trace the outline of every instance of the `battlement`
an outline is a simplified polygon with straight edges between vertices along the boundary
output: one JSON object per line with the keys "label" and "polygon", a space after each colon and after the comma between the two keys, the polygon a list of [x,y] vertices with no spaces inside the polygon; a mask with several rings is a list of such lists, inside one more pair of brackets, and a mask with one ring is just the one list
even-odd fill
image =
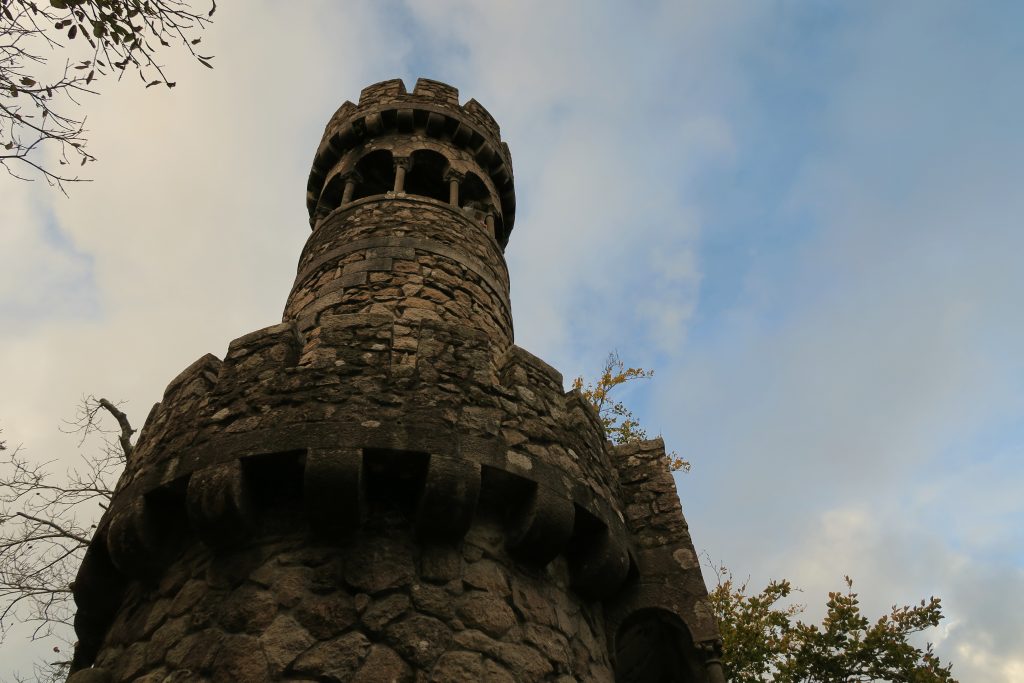
{"label": "battlement", "polygon": [[[476,99],[471,99],[464,105],[460,105],[458,89],[445,83],[425,78],[418,78],[412,93],[408,92],[402,79],[391,79],[367,86],[361,91],[357,108],[364,111],[382,106],[415,103],[447,108],[463,115],[477,124],[482,132],[500,141],[500,128],[493,116]],[[357,109],[349,102],[345,102],[339,112],[345,110],[344,117],[350,117]]]}
{"label": "battlement", "polygon": [[[172,381],[144,428],[136,451],[80,574],[82,618],[81,642],[97,644],[112,612],[107,604],[90,604],[98,584],[118,586],[138,577],[156,577],[178,540],[194,534],[211,548],[234,547],[251,539],[267,513],[261,500],[279,500],[260,487],[293,492],[308,524],[324,537],[347,537],[359,529],[374,491],[413,491],[412,526],[420,538],[455,543],[469,530],[480,507],[501,508],[508,552],[528,563],[543,567],[560,556],[567,559],[575,589],[587,597],[609,597],[625,581],[635,563],[623,512],[616,507],[617,485],[600,422],[576,391],[563,392],[561,375],[544,361],[515,346],[496,357],[487,336],[470,328],[427,321],[410,330],[385,314],[321,315],[315,327],[301,334],[296,323],[277,324],[232,340],[223,362],[208,353]],[[375,485],[366,477],[384,477],[395,484]],[[106,591],[113,601],[121,591]]]}
{"label": "battlement", "polygon": [[627,683],[668,680],[723,683],[715,624],[660,440],[614,447],[597,412],[578,390],[565,391],[561,372],[513,343],[509,273],[503,253],[515,215],[511,157],[493,117],[474,99],[460,105],[458,89],[420,78],[410,93],[400,79],[365,87],[356,104],[345,102],[330,120],[313,163],[307,196],[312,232],[303,249],[282,322],[231,340],[222,359],[206,353],[172,380],[149,416],[85,555],[72,589],[77,606],[72,683],[142,680],[576,680]]}
{"label": "battlement", "polygon": [[437,81],[420,78],[410,94],[402,80],[394,79],[368,86],[362,90],[358,104],[345,101],[330,119],[314,159],[307,187],[307,207],[312,220],[329,181],[346,154],[376,139],[396,134],[419,135],[426,139],[438,141],[474,161],[493,185],[497,196],[505,241],[514,224],[515,198],[511,157],[508,147],[501,139],[500,128],[491,114],[474,99],[460,106],[458,89]]}

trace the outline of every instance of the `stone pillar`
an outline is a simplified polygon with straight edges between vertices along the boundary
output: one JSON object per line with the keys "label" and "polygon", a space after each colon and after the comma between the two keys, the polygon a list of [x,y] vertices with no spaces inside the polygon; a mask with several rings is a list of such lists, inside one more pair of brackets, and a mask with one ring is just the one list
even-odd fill
{"label": "stone pillar", "polygon": [[406,174],[411,167],[411,159],[408,157],[394,157],[395,178],[394,193],[403,193]]}
{"label": "stone pillar", "polygon": [[445,178],[449,183],[449,202],[452,206],[457,207],[459,206],[459,186],[465,175],[457,171],[450,170],[446,173]]}
{"label": "stone pillar", "polygon": [[718,659],[706,661],[706,667],[708,675],[708,679],[709,683],[727,683],[727,681],[722,664]]}
{"label": "stone pillar", "polygon": [[354,192],[356,184],[361,181],[361,178],[357,172],[352,171],[345,174],[343,177],[345,184],[341,202],[342,207],[343,206],[351,202]]}

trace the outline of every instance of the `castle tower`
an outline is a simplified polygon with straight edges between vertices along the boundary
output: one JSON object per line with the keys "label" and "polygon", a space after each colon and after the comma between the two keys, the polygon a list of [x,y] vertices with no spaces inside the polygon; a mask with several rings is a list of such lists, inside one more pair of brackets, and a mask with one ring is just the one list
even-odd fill
{"label": "castle tower", "polygon": [[593,408],[576,392],[565,392],[558,371],[513,344],[508,272],[504,256],[516,211],[511,159],[494,120],[474,99],[461,106],[455,88],[422,78],[410,94],[399,79],[370,86],[331,118],[315,157],[307,190],[311,229],[281,323],[231,341],[224,359],[204,355],[175,378],[151,413],[74,584],[78,641],[71,681],[472,681],[723,682],[717,629],[660,440],[612,447]]}

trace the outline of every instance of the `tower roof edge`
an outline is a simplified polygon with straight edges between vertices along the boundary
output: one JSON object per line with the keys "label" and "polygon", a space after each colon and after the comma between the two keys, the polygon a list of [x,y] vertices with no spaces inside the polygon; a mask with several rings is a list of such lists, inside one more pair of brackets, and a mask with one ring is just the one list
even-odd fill
{"label": "tower roof edge", "polygon": [[494,182],[502,201],[503,218],[506,230],[510,230],[514,221],[515,201],[511,156],[507,144],[502,141],[499,125],[487,109],[473,98],[460,105],[458,89],[446,83],[420,77],[410,93],[401,79],[390,79],[362,88],[357,105],[346,100],[330,118],[313,161],[307,188],[307,207],[311,216],[330,169],[346,151],[373,138],[398,132],[448,139],[451,143],[466,149],[476,157]]}

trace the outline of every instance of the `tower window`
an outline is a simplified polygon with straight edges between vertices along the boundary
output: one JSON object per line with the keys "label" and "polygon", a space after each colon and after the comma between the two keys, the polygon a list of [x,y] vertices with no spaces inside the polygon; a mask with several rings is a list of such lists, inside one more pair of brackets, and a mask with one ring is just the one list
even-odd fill
{"label": "tower window", "polygon": [[470,208],[486,212],[493,209],[491,198],[486,186],[482,180],[475,173],[467,172],[460,188],[460,202],[461,206]]}
{"label": "tower window", "polygon": [[405,181],[405,190],[407,194],[414,194],[429,197],[446,203],[449,198],[449,187],[443,176],[448,166],[448,160],[442,155],[431,150],[417,150],[411,154],[412,164]]}
{"label": "tower window", "polygon": [[386,150],[376,150],[361,158],[355,167],[362,180],[357,186],[353,195],[353,200],[371,196],[386,194],[394,189],[395,174],[391,152]]}
{"label": "tower window", "polygon": [[340,206],[344,188],[344,181],[340,173],[332,176],[325,186],[318,201],[316,212],[317,216],[321,217],[325,216],[336,208]]}

